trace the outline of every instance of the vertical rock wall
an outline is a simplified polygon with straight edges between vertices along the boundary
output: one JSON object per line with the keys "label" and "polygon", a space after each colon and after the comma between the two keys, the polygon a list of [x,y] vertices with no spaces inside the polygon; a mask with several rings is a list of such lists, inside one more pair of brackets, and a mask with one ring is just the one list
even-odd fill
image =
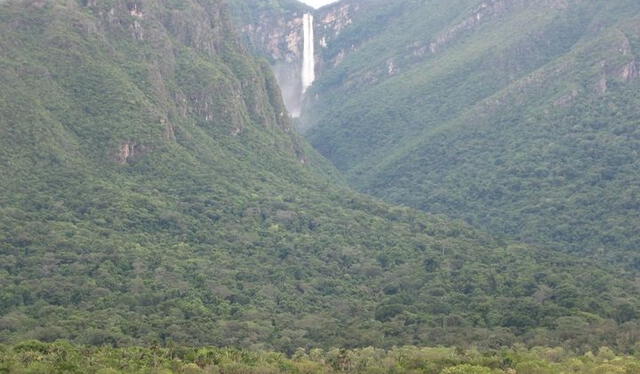
{"label": "vertical rock wall", "polygon": [[[317,74],[321,74],[324,66],[334,66],[340,63],[344,55],[324,62],[322,50],[328,48],[329,44],[346,27],[351,24],[351,16],[359,8],[350,2],[338,3],[315,10],[301,4],[296,8],[289,8],[277,11],[273,9],[264,9],[256,11],[250,17],[246,14],[240,16],[241,30],[249,44],[257,53],[267,58],[271,65],[282,91],[283,97],[289,112],[294,116],[299,115],[302,107],[303,94],[315,79]],[[308,36],[309,44],[305,45],[305,32]],[[305,18],[308,26],[305,31]],[[305,63],[305,50],[308,55]]]}

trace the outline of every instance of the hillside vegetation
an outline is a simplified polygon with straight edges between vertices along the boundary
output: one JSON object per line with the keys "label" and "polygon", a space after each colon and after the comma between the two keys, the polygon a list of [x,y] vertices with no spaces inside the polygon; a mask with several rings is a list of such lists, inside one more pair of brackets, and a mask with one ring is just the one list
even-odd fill
{"label": "hillside vegetation", "polygon": [[[118,359],[139,363],[130,371],[146,372],[152,355],[154,364],[196,363],[194,350],[156,354],[155,346],[223,346],[294,353],[298,347],[350,347],[441,344],[495,349],[520,343],[527,345],[560,345],[583,352],[606,345],[621,352],[635,352],[640,330],[637,274],[580,257],[493,238],[464,224],[374,200],[336,184],[337,172],[294,133],[269,67],[248,55],[230,23],[227,8],[216,0],[80,1],[35,1],[0,2],[0,217],[0,335],[2,362],[18,372],[48,372],[49,365],[68,365],[78,373],[98,361],[107,372]],[[50,342],[62,339],[89,346],[144,347],[115,350],[55,345],[18,345],[27,338]],[[204,351],[206,366],[226,351]]]}
{"label": "hillside vegetation", "polygon": [[396,1],[383,7],[353,0],[343,4],[363,8],[353,16],[353,24],[322,52],[324,60],[343,53],[343,62],[322,72],[307,103],[305,124],[310,142],[339,168],[358,189],[393,202],[461,219],[497,234],[612,261],[639,270],[638,205],[640,201],[639,136],[639,90],[640,4],[636,1],[520,1],[516,0]]}
{"label": "hillside vegetation", "polygon": [[594,353],[589,351],[583,355],[574,355],[560,348],[508,349],[482,353],[476,350],[465,350],[446,348],[420,348],[407,346],[384,350],[370,347],[352,350],[338,349],[327,350],[317,349],[299,349],[291,356],[265,351],[252,352],[235,349],[171,347],[133,348],[87,347],[61,342],[50,344],[29,341],[13,346],[0,346],[0,369],[13,373],[63,373],[67,374],[122,373],[182,373],[186,374],[225,373],[237,374],[270,373],[407,373],[442,374],[560,374],[569,372],[585,374],[632,374],[640,371],[640,360],[633,356],[616,356],[609,348],[603,347]]}

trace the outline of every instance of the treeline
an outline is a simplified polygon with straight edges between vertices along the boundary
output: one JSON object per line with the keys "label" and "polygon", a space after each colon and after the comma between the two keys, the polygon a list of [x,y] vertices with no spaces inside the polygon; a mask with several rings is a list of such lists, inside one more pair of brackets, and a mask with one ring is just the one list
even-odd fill
{"label": "treeline", "polygon": [[105,374],[128,373],[183,373],[188,374],[207,373],[381,373],[468,374],[552,374],[556,373],[609,374],[640,374],[640,356],[618,355],[605,346],[594,352],[577,355],[559,348],[536,347],[530,350],[515,348],[481,352],[477,350],[463,350],[443,347],[427,348],[408,346],[384,350],[369,347],[355,350],[335,349],[328,350],[314,349],[310,350],[300,349],[290,356],[278,352],[238,350],[230,348],[150,347],[146,348],[138,347],[119,348],[78,346],[62,341],[48,344],[36,341],[30,341],[12,346],[0,346],[0,373],[80,373],[85,374],[96,373]]}

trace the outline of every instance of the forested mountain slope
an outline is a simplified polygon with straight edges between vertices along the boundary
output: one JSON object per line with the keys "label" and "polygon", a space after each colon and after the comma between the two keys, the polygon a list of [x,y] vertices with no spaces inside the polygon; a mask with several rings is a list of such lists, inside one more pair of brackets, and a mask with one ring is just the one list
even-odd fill
{"label": "forested mountain slope", "polygon": [[344,172],[355,187],[390,201],[463,219],[479,227],[530,242],[550,244],[556,248],[594,254],[640,269],[639,256],[640,150],[640,85],[640,4],[636,1],[543,0],[525,1],[514,0],[400,1],[388,3],[348,0],[335,6],[351,8],[353,24],[323,50],[322,59],[332,61],[341,56],[339,63],[324,70],[308,96],[304,120],[310,142]]}
{"label": "forested mountain slope", "polygon": [[0,280],[0,342],[17,342],[29,338],[51,341],[61,338],[92,345],[210,344],[292,351],[301,346],[389,346],[401,344],[453,344],[498,347],[521,341],[532,345],[561,343],[581,349],[604,345],[630,350],[638,339],[638,285],[633,274],[577,257],[494,239],[465,225],[404,208],[393,207],[333,184],[334,171],[294,133],[269,68],[247,54],[229,21],[227,8],[217,0],[67,1],[6,1],[0,4]]}

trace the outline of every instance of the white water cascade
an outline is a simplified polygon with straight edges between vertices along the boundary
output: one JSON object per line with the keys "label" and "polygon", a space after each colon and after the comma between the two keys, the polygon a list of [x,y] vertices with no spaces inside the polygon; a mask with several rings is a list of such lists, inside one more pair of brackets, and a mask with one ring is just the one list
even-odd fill
{"label": "white water cascade", "polygon": [[303,55],[302,78],[302,86],[303,94],[311,86],[315,79],[315,59],[314,42],[314,22],[313,15],[309,14],[304,14],[303,19],[303,26],[304,46]]}

